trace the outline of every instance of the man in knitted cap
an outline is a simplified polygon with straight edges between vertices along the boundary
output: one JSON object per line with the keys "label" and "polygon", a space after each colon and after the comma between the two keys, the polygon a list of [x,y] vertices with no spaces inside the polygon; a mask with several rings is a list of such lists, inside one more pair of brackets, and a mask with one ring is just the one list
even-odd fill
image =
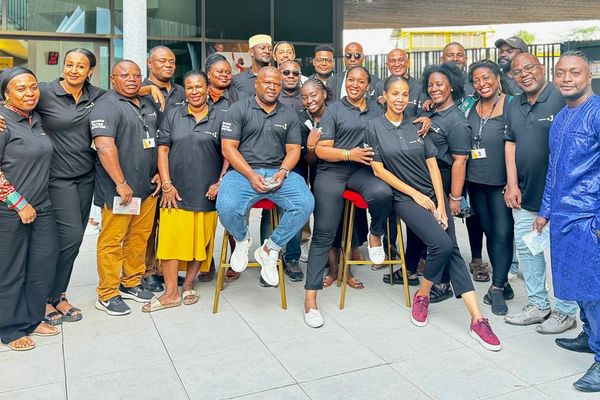
{"label": "man in knitted cap", "polygon": [[272,40],[269,35],[261,34],[252,36],[249,40],[249,53],[252,58],[252,67],[243,72],[234,76],[233,80],[233,84],[236,89],[249,95],[249,96],[253,96],[256,94],[255,83],[258,72],[261,68],[269,65],[272,58]]}

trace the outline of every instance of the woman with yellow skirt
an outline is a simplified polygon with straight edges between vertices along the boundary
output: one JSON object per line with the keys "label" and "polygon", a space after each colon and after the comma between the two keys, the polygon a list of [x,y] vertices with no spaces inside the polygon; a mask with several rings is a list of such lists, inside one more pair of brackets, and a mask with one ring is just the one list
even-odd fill
{"label": "woman with yellow skirt", "polygon": [[[161,262],[166,288],[164,293],[159,297],[154,297],[150,303],[143,306],[142,311],[149,312],[178,306],[182,303],[188,305],[196,303],[199,297],[194,287],[194,280],[198,271],[207,272],[211,264],[217,220],[215,201],[218,192],[221,176],[225,169],[221,153],[219,132],[223,113],[210,110],[207,103],[208,81],[204,71],[189,71],[184,77],[186,103],[171,109],[163,119],[158,137],[158,167],[163,185],[159,225],[157,257]],[[180,298],[177,283],[179,265],[188,264]]]}

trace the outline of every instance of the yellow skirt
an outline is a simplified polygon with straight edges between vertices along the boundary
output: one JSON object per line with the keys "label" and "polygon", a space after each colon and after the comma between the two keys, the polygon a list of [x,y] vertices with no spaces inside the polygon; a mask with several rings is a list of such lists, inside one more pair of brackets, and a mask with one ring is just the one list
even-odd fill
{"label": "yellow skirt", "polygon": [[[200,261],[200,272],[209,272],[213,253],[215,234],[218,217],[216,211],[208,212],[198,212],[173,209],[169,210],[161,207],[160,212],[158,235],[157,258],[163,260]],[[180,262],[179,270],[186,271],[187,263]]]}

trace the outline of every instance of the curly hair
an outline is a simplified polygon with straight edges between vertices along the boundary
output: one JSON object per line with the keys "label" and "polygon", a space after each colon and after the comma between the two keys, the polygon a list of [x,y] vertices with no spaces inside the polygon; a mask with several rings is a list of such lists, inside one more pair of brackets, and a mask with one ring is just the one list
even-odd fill
{"label": "curly hair", "polygon": [[485,68],[489,69],[492,73],[498,77],[501,77],[501,70],[497,63],[488,59],[484,59],[473,63],[469,67],[469,71],[468,75],[470,83],[473,83],[473,75],[476,70],[480,68]]}
{"label": "curly hair", "polygon": [[464,87],[464,75],[458,66],[453,62],[447,62],[439,65],[433,65],[427,66],[423,73],[422,80],[422,88],[423,92],[428,94],[429,78],[434,73],[439,73],[443,75],[447,78],[452,90],[452,97],[454,101],[458,101],[464,98],[465,94]]}

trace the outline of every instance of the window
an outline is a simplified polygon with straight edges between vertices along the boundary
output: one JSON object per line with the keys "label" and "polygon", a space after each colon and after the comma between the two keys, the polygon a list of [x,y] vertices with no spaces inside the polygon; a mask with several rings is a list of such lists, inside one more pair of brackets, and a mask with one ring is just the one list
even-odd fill
{"label": "window", "polygon": [[331,43],[333,40],[333,2],[320,0],[275,0],[275,15],[274,24],[276,41],[284,40],[288,41],[324,43]]}
{"label": "window", "polygon": [[233,39],[246,40],[250,37],[256,34],[270,34],[270,0],[233,0],[225,2],[221,0],[206,0],[206,37],[212,39]]}
{"label": "window", "polygon": [[[201,37],[201,0],[147,0],[147,36],[177,37]],[[123,0],[115,0],[115,34],[121,35],[123,28]]]}

